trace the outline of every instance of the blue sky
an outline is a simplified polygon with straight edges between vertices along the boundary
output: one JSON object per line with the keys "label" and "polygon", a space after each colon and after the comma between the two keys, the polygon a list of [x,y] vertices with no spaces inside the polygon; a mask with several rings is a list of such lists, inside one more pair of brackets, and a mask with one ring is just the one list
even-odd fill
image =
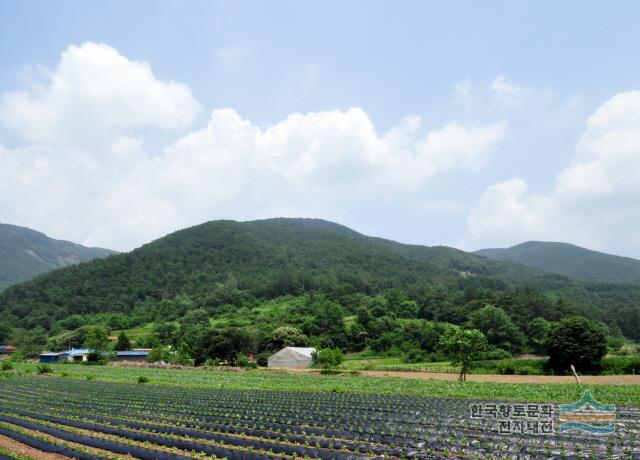
{"label": "blue sky", "polygon": [[[635,138],[639,66],[636,47],[640,41],[637,3],[468,1],[464,2],[248,2],[113,1],[109,2],[1,2],[0,8],[0,114],[0,221],[31,226],[60,238],[126,250],[184,226],[219,218],[250,219],[281,215],[306,215],[336,220],[363,232],[412,243],[451,245],[467,249],[514,244],[529,239],[569,241],[597,249],[639,257],[636,231],[640,216],[634,200],[640,195],[640,149]],[[140,77],[140,66],[148,65],[149,73]]]}

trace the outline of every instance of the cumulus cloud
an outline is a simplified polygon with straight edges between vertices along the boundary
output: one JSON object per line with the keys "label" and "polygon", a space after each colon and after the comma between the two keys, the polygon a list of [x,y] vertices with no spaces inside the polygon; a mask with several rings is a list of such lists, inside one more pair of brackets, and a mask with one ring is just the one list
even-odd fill
{"label": "cumulus cloud", "polygon": [[587,126],[577,145],[572,163],[557,175],[554,186],[548,193],[540,194],[530,192],[522,179],[514,179],[489,187],[482,196],[477,206],[468,216],[466,245],[476,246],[513,244],[528,239],[560,240],[573,242],[598,249],[610,250],[639,257],[640,234],[637,230],[640,225],[640,99],[640,91],[631,91],[617,94],[601,106],[587,121]]}
{"label": "cumulus cloud", "polygon": [[180,83],[160,81],[154,76],[148,63],[130,60],[121,55],[113,48],[103,44],[86,43],[80,46],[70,46],[63,52],[57,68],[46,75],[45,79],[27,90],[4,93],[0,100],[0,122],[7,128],[21,135],[24,140],[30,143],[63,146],[94,146],[99,142],[103,143],[117,132],[147,128],[173,129],[188,126],[201,109],[188,87]]}
{"label": "cumulus cloud", "polygon": [[378,132],[366,112],[360,108],[290,115],[272,126],[259,127],[230,108],[214,110],[205,126],[182,136],[159,151],[147,152],[146,143],[154,133],[147,128],[170,130],[190,124],[200,108],[187,86],[179,83],[161,81],[153,75],[148,64],[127,59],[108,46],[90,43],[66,49],[57,67],[42,86],[1,95],[0,129],[20,135],[25,144],[11,149],[0,146],[0,220],[21,224],[82,243],[126,250],[183,227],[218,218],[248,219],[277,216],[315,216],[346,222],[351,214],[408,196],[417,201],[434,178],[451,173],[473,173],[483,166],[506,135],[506,123],[466,124],[454,121],[430,130],[419,116],[408,116],[387,132]]}

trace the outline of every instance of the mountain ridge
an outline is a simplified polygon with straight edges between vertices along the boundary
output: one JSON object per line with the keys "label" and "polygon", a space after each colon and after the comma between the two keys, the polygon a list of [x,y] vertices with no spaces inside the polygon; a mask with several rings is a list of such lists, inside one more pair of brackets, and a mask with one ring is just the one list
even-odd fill
{"label": "mountain ridge", "polygon": [[474,251],[474,253],[495,260],[510,261],[548,272],[560,274],[575,279],[608,283],[629,284],[640,285],[640,260],[629,257],[614,255],[588,249],[568,243],[539,241],[529,241],[507,248],[490,248]]}
{"label": "mountain ridge", "polygon": [[51,238],[41,232],[25,227],[9,224],[0,223],[0,290],[13,284],[28,280],[37,276],[56,269],[71,265],[90,261],[94,259],[116,254],[117,252],[102,248],[86,247],[76,243]]}
{"label": "mountain ridge", "polygon": [[587,283],[506,261],[499,261],[444,246],[409,245],[361,234],[344,226],[320,219],[298,219],[276,218],[244,222],[227,220],[208,222],[174,232],[127,253],[59,269],[0,292],[0,313],[15,327],[66,330],[76,323],[75,317],[129,318],[136,315],[142,321],[176,319],[193,309],[203,308],[215,316],[218,309],[241,308],[282,296],[321,292],[350,305],[359,294],[374,297],[395,288],[401,289],[418,304],[421,318],[462,324],[470,312],[489,303],[501,304],[522,326],[538,315],[553,321],[566,314],[580,314],[608,322],[613,326],[635,335],[633,323],[619,318],[623,307],[631,319],[637,310],[628,306],[640,304],[640,288]]}

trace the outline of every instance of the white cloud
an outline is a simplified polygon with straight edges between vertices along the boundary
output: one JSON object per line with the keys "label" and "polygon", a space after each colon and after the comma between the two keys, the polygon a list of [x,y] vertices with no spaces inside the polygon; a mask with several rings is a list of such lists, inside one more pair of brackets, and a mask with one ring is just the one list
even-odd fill
{"label": "white cloud", "polygon": [[43,82],[33,85],[29,90],[4,93],[0,101],[0,124],[19,134],[29,143],[80,147],[93,146],[108,139],[115,132],[153,127],[170,129],[188,126],[201,108],[187,87],[180,83],[160,81],[154,77],[148,63],[129,60],[107,45],[91,43],[86,43],[80,46],[71,46],[63,52],[57,68],[48,74]]}
{"label": "white cloud", "polygon": [[437,129],[427,129],[419,116],[409,116],[385,133],[378,133],[366,112],[360,108],[290,115],[280,122],[262,129],[229,108],[214,110],[206,126],[182,137],[158,152],[146,152],[145,143],[154,132],[140,128],[172,129],[190,123],[199,107],[186,85],[157,81],[146,64],[128,60],[107,45],[87,44],[69,47],[43,87],[1,95],[0,128],[23,136],[25,147],[9,149],[0,147],[0,219],[32,227],[48,233],[90,245],[126,250],[185,226],[219,218],[246,219],[277,216],[315,216],[346,222],[353,213],[402,200],[421,201],[425,189],[436,178],[451,173],[473,173],[483,166],[506,135],[506,123],[468,124],[453,121]]}
{"label": "white cloud", "polygon": [[464,244],[469,246],[513,244],[528,239],[560,240],[572,242],[590,247],[639,256],[640,234],[637,230],[640,226],[640,120],[640,92],[633,91],[617,94],[601,106],[588,120],[586,129],[577,145],[575,155],[570,165],[557,175],[553,189],[547,193],[538,195],[527,191],[526,183],[520,178],[492,186],[483,194],[478,205],[470,214],[467,221],[467,237]]}
{"label": "white cloud", "polygon": [[498,105],[504,108],[511,108],[522,104],[523,103],[528,92],[528,90],[503,76],[498,76],[493,80],[489,86],[489,88],[494,99]]}

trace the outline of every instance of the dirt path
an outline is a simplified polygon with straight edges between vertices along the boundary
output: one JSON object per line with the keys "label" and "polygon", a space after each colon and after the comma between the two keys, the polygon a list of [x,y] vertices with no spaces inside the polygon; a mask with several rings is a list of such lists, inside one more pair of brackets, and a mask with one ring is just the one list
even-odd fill
{"label": "dirt path", "polygon": [[[467,376],[467,381],[484,382],[509,383],[528,383],[541,384],[556,383],[560,384],[567,383],[571,384],[576,382],[573,376],[551,376],[529,375],[500,375],[472,374]],[[370,376],[381,377],[397,377],[424,380],[457,380],[457,374],[447,373],[403,372],[375,371],[362,371],[361,374]],[[605,384],[615,384],[626,385],[635,384],[640,385],[640,375],[618,375],[614,376],[580,376],[581,383],[592,385]]]}
{"label": "dirt path", "polygon": [[[572,376],[552,376],[530,375],[503,375],[481,374],[468,374],[467,381],[484,382],[507,383],[521,383],[544,384],[552,383],[561,384],[574,384],[576,379]],[[360,375],[376,377],[389,377],[404,378],[422,380],[437,380],[454,381],[458,379],[458,374],[448,373],[412,372],[406,371],[359,371]],[[640,375],[616,375],[612,376],[580,376],[581,383],[591,385],[606,384],[629,385],[640,385]],[[318,372],[317,370],[307,369],[287,369],[288,372]]]}
{"label": "dirt path", "polygon": [[0,447],[12,453],[14,453],[37,460],[69,460],[68,457],[44,452],[13,440],[13,439],[0,435]]}

